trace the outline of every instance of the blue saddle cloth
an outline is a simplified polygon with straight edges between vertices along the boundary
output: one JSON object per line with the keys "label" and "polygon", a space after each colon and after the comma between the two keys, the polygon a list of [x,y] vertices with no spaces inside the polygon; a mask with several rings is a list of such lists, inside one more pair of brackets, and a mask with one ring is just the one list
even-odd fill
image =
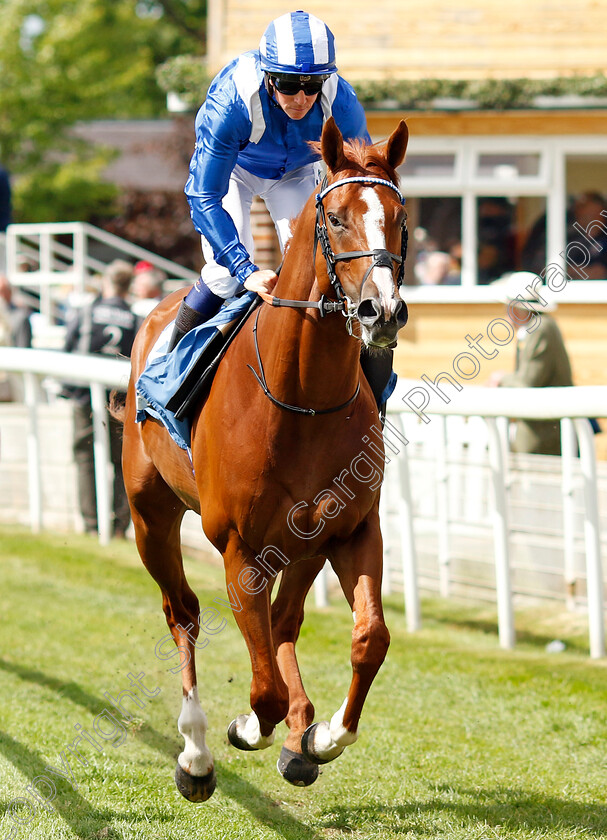
{"label": "blue saddle cloth", "polygon": [[248,292],[226,302],[215,316],[187,333],[181,340],[171,353],[166,352],[173,330],[173,322],[167,325],[159,337],[148,357],[146,366],[136,383],[137,403],[136,422],[143,422],[148,415],[160,420],[164,425],[174,441],[183,449],[189,451],[191,443],[191,422],[189,418],[177,419],[174,413],[165,406],[183,384],[201,355],[217,335],[220,327],[243,316],[252,305],[257,297],[256,293]]}

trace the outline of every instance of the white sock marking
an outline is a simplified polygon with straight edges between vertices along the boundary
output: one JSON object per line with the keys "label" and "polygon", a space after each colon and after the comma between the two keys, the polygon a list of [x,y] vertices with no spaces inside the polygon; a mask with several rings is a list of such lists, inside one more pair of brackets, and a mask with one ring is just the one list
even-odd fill
{"label": "white sock marking", "polygon": [[239,734],[251,747],[255,747],[259,749],[264,749],[273,744],[275,737],[275,729],[267,736],[263,736],[260,729],[260,722],[255,712],[251,712],[247,717],[246,723],[243,729]]}
{"label": "white sock marking", "polygon": [[344,751],[345,747],[355,742],[358,736],[356,732],[352,733],[345,728],[343,724],[343,717],[347,704],[347,698],[339,709],[333,716],[329,724],[325,722],[320,722],[315,732],[313,744],[313,749],[317,756],[326,760],[331,760],[337,757]]}
{"label": "white sock marking", "polygon": [[208,775],[213,766],[213,758],[205,742],[205,736],[207,729],[207,719],[199,701],[197,688],[195,685],[183,699],[182,708],[178,721],[178,729],[184,738],[185,746],[183,751],[178,758],[178,764],[190,775],[199,777]]}

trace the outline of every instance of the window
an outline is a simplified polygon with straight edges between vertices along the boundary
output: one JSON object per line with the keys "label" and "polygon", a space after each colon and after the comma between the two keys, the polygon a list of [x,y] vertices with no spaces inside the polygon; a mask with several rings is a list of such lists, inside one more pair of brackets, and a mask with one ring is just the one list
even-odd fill
{"label": "window", "polygon": [[476,226],[477,230],[477,285],[485,285],[492,282],[508,272],[522,270],[541,272],[546,265],[546,201],[544,197],[534,196],[521,197],[505,196],[485,196],[477,198]]}
{"label": "window", "polygon": [[500,154],[493,154],[479,153],[477,164],[477,175],[482,178],[489,178],[502,181],[520,177],[537,177],[540,173],[540,153]]}
{"label": "window", "polygon": [[572,280],[607,280],[607,155],[587,155],[567,155],[566,160],[566,199],[565,216],[568,275]]}
{"label": "window", "polygon": [[405,281],[406,285],[459,285],[461,281],[462,200],[458,197],[445,196],[441,197],[413,198],[407,201],[408,222],[410,247],[406,266]]}
{"label": "window", "polygon": [[413,153],[407,156],[402,169],[403,176],[407,178],[452,178],[455,173],[456,154],[452,153],[420,154]]}
{"label": "window", "polygon": [[439,287],[429,294],[432,300],[486,299],[490,290],[480,291],[504,273],[514,270],[529,270],[541,275],[549,264],[577,282],[567,284],[568,299],[595,299],[607,297],[607,283],[603,286],[584,281],[607,280],[607,155],[602,136],[532,137],[519,136],[413,137],[405,162],[400,169],[401,188],[407,200],[410,249],[405,272],[405,284],[418,287],[421,300],[424,288]]}

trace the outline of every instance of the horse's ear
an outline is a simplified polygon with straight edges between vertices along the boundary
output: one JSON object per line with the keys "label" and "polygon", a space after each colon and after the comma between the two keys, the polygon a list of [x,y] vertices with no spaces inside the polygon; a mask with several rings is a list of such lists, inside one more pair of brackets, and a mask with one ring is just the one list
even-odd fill
{"label": "horse's ear", "polygon": [[398,126],[388,140],[386,147],[386,155],[387,161],[395,170],[403,162],[407,147],[409,136],[408,128],[404,120],[401,120]]}
{"label": "horse's ear", "polygon": [[321,146],[322,156],[328,167],[331,172],[335,173],[342,167],[346,160],[343,149],[343,137],[332,115],[325,123],[323,129],[321,137]]}

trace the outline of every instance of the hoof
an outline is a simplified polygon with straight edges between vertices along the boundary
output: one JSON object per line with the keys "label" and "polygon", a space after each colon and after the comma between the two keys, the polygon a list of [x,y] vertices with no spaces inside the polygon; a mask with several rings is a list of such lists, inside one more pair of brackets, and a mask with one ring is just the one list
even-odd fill
{"label": "hoof", "polygon": [[329,728],[329,722],[319,722],[308,727],[303,734],[301,740],[302,753],[309,762],[320,765],[328,763],[338,757],[346,747],[336,748],[335,753],[326,759],[319,757],[314,751],[313,746],[317,730],[321,726]]}
{"label": "hoof", "polygon": [[254,751],[259,748],[252,746],[238,734],[238,728],[243,729],[248,719],[248,715],[244,714],[241,714],[230,723],[227,732],[228,739],[231,744],[238,749],[244,751]]}
{"label": "hoof", "polygon": [[283,746],[277,764],[277,769],[284,779],[291,784],[297,786],[309,786],[318,778],[319,770],[317,763],[312,762],[302,755],[291,750]]}
{"label": "hoof", "polygon": [[183,797],[192,802],[203,802],[209,799],[212,795],[216,786],[216,776],[214,767],[206,776],[201,777],[193,776],[186,772],[178,762],[175,773],[175,783],[178,790]]}

